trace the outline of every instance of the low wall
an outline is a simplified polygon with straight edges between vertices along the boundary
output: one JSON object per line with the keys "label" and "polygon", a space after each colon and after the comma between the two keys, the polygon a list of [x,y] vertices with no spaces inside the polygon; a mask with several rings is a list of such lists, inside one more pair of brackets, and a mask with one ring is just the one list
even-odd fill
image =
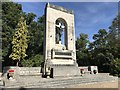
{"label": "low wall", "polygon": [[11,69],[15,70],[14,71],[14,76],[25,75],[41,75],[41,67],[20,67],[10,66],[6,66],[8,67],[4,67],[3,70],[3,74],[6,75],[7,75],[8,71]]}
{"label": "low wall", "polygon": [[80,66],[79,68],[80,70],[83,69],[85,73],[90,74],[91,71],[91,74],[94,74],[94,70],[96,70],[96,74],[98,74],[98,67],[96,66]]}
{"label": "low wall", "polygon": [[20,67],[19,70],[19,75],[41,75],[41,72],[40,74],[41,70],[41,67]]}

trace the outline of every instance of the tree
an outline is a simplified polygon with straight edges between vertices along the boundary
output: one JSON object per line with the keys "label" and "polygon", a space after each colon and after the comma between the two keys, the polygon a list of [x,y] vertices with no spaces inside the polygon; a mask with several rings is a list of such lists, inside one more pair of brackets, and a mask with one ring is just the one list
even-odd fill
{"label": "tree", "polygon": [[10,56],[8,56],[14,60],[17,60],[17,67],[19,63],[19,62],[27,56],[26,53],[26,49],[28,48],[27,41],[28,43],[27,36],[28,32],[26,22],[23,18],[24,17],[21,17],[19,22],[18,23],[16,31],[13,37],[12,44],[12,52]]}
{"label": "tree", "polygon": [[3,2],[2,5],[2,55],[4,62],[3,61],[3,66],[7,66],[14,65],[16,64],[15,60],[13,60],[10,58],[9,57],[12,52],[12,38],[16,30],[15,30],[19,21],[19,19],[22,15],[26,21],[26,23],[28,27],[28,34],[29,38],[28,43],[28,47],[26,51],[27,57],[23,60],[31,59],[33,58],[38,54],[42,55],[43,53],[43,40],[44,24],[44,15],[39,17],[36,22],[35,20],[34,20],[36,16],[34,13],[30,13],[26,14],[26,12],[23,12],[22,9],[22,5],[14,2]]}
{"label": "tree", "polygon": [[119,76],[120,78],[120,59],[117,58],[111,61],[111,67],[110,70],[111,68],[110,72],[112,75]]}
{"label": "tree", "polygon": [[[35,21],[31,20],[31,22],[28,26],[29,33],[28,33],[30,37],[30,39],[28,43],[28,47],[29,46],[26,53],[27,53],[28,56],[27,56],[26,60],[23,60],[22,62],[22,66],[40,66],[43,60],[43,39],[44,35],[43,37],[44,27],[44,18],[45,20],[44,15],[40,17],[39,17],[37,21]],[[34,15],[32,14],[33,15],[28,15],[30,16]],[[33,20],[35,18],[34,16]]]}
{"label": "tree", "polygon": [[113,57],[112,53],[109,52],[110,48],[108,45],[107,37],[108,35],[107,31],[104,29],[100,29],[98,32],[98,34],[94,34],[93,37],[94,41],[89,45],[90,52],[92,53],[92,58],[91,63],[94,65],[98,66],[99,70],[100,71],[105,72],[109,72],[109,68],[111,59],[113,59]]}
{"label": "tree", "polygon": [[44,16],[40,17],[39,17],[37,22],[35,21],[31,21],[31,22],[28,26],[29,33],[28,33],[30,37],[30,39],[28,43],[29,47],[28,46],[27,52],[28,58],[32,58],[37,54],[41,54],[42,56],[43,52],[43,39],[44,35],[43,37],[44,33],[43,35],[44,31]]}
{"label": "tree", "polygon": [[86,47],[89,41],[88,39],[88,35],[83,33],[81,33],[79,38],[77,38],[76,43],[76,49],[80,51],[86,49]]}
{"label": "tree", "polygon": [[98,34],[94,34],[93,37],[93,39],[96,41],[93,42],[95,47],[95,48],[99,48],[100,46],[100,48],[104,47],[107,43],[107,31],[104,29],[100,29],[98,32]]}
{"label": "tree", "polygon": [[[9,48],[10,48],[10,42],[13,40],[11,39],[14,32],[19,19],[22,11],[22,8],[20,4],[18,4],[11,2],[3,2],[2,5],[2,44],[3,54],[6,55]],[[7,50],[5,50],[6,48]]]}
{"label": "tree", "polygon": [[109,37],[108,42],[111,48],[111,51],[115,58],[120,58],[120,52],[119,54],[120,50],[120,12],[117,17],[113,19],[115,20],[112,21],[112,24],[109,28],[109,30],[108,39]]}
{"label": "tree", "polygon": [[12,42],[11,44],[12,40],[12,36],[14,35],[15,29],[19,20],[20,16],[21,18],[22,12],[22,8],[21,4],[19,4],[11,2],[2,2],[2,56],[4,61],[3,66],[11,65],[15,65],[14,64],[10,58],[9,60],[9,56],[12,50],[11,51]]}
{"label": "tree", "polygon": [[25,60],[26,59],[22,60],[22,63],[21,61],[22,65],[22,66],[27,67],[36,67],[41,66],[41,64],[43,61],[43,55],[38,54],[33,57],[29,59]]}
{"label": "tree", "polygon": [[110,50],[110,51],[114,57],[110,64],[111,68],[110,66],[110,72],[113,76],[114,75],[120,76],[120,13],[119,11],[117,18],[116,16],[112,22],[111,26],[109,28],[108,39],[108,43],[111,49]]}
{"label": "tree", "polygon": [[84,65],[89,65],[88,52],[87,46],[89,42],[88,37],[88,35],[83,33],[81,33],[79,38],[77,38],[76,43],[77,54],[76,55],[78,60],[77,61],[77,62],[79,66]]}

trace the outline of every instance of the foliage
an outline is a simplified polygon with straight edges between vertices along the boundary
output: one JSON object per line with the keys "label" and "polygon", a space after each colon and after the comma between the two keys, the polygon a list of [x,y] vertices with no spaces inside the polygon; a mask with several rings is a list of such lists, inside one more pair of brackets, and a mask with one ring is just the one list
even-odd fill
{"label": "foliage", "polygon": [[86,48],[89,41],[88,39],[88,35],[86,34],[81,33],[79,38],[77,38],[76,43],[77,54],[77,58],[78,60],[77,61],[79,66],[82,65],[88,65],[89,64],[88,57],[88,52],[87,48]]}
{"label": "foliage", "polygon": [[37,54],[43,54],[43,36],[44,38],[43,33],[44,29],[43,24],[45,22],[41,21],[42,22],[38,21],[41,19],[44,19],[43,15],[42,17],[40,17],[37,22],[35,21],[31,21],[31,22],[28,26],[30,27],[28,27],[30,39],[29,42],[28,46],[29,45],[27,52],[28,57],[30,58],[36,55]]}
{"label": "foliage", "polygon": [[21,62],[22,66],[25,67],[32,67],[33,65],[33,64],[32,60],[28,59],[28,60],[23,59]]}
{"label": "foliage", "polygon": [[11,2],[2,2],[2,56],[4,61],[3,65],[13,65],[13,61],[9,58],[9,56],[11,53],[12,52],[11,48],[12,44],[11,46],[12,42],[11,44],[12,41],[12,38],[14,34],[15,30],[16,27],[20,17],[21,17],[22,10],[22,6],[19,4]]}
{"label": "foliage", "polygon": [[36,55],[30,59],[24,60],[22,60],[21,64],[23,65],[21,66],[28,67],[36,67],[40,66],[43,61],[43,55],[38,54]]}
{"label": "foliage", "polygon": [[26,54],[26,50],[28,47],[27,42],[28,40],[27,39],[28,37],[27,36],[28,32],[26,22],[23,17],[21,17],[19,22],[18,23],[15,34],[14,34],[12,42],[12,52],[9,57],[13,59],[14,60],[18,60],[18,62],[22,59],[24,59],[27,55]]}
{"label": "foliage", "polygon": [[[42,64],[43,56],[43,41],[44,23],[44,15],[39,17],[36,21],[35,19],[36,15],[33,13],[26,13],[22,11],[22,7],[21,4],[10,2],[4,2],[2,5],[2,54],[4,61],[4,65],[9,65],[14,64],[9,57],[9,56],[12,52],[13,51],[11,41],[12,43],[12,38],[16,30],[15,30],[20,17],[23,16],[26,21],[26,23],[28,27],[28,37],[29,35],[28,47],[26,51],[26,53],[28,56],[22,60],[21,65],[24,66],[30,66],[28,67],[35,66],[40,66],[41,62]],[[77,57],[77,61],[79,66],[87,65],[97,65],[99,70],[99,72],[109,72],[114,75],[119,75],[120,57],[120,33],[119,29],[120,19],[120,14],[118,14],[118,16],[114,18],[108,32],[104,29],[100,29],[97,33],[93,35],[93,42],[89,42],[87,34],[81,33],[79,37],[77,38],[76,42],[76,46],[77,54],[76,52]]]}
{"label": "foliage", "polygon": [[117,17],[113,19],[115,20],[112,21],[112,24],[109,28],[109,33],[108,38],[109,36],[108,43],[110,47],[109,53],[110,51],[114,57],[114,58],[111,62],[110,73],[114,75],[120,76],[120,29],[119,31],[120,27],[119,24],[120,26],[120,12],[119,12]]}
{"label": "foliage", "polygon": [[21,4],[16,3],[12,2],[3,2],[2,5],[2,54],[4,55],[2,55],[4,62],[3,61],[3,66],[15,65],[16,63],[14,59],[14,61],[9,58],[9,57],[12,52],[12,38],[16,30],[17,24],[19,20],[19,19],[22,15],[26,21],[26,23],[28,27],[28,34],[29,38],[28,43],[28,47],[26,51],[27,56],[28,55],[25,59],[25,60],[30,59],[36,55],[37,54],[41,54],[42,56],[43,52],[43,39],[44,23],[44,15],[39,17],[37,21],[34,20],[36,16],[34,13],[30,13],[26,14],[26,13],[22,11],[22,7]]}
{"label": "foliage", "polygon": [[110,72],[111,74],[116,76],[120,76],[120,59],[116,58],[117,59],[112,60],[111,65],[111,67],[110,70],[111,68]]}
{"label": "foliage", "polygon": [[86,47],[89,41],[88,39],[88,35],[83,33],[81,33],[79,37],[80,38],[77,38],[76,42],[76,46],[77,50],[82,50],[86,49]]}
{"label": "foliage", "polygon": [[112,24],[109,28],[109,32],[108,39],[109,37],[108,41],[109,45],[110,45],[112,54],[115,56],[116,59],[117,57],[120,58],[120,52],[119,54],[120,50],[120,29],[119,31],[120,26],[119,28],[120,22],[120,14],[118,14],[118,15],[112,22]]}
{"label": "foliage", "polygon": [[[118,22],[120,22],[120,19],[118,19],[120,16],[119,14],[113,21],[112,24],[109,28],[109,32],[108,32],[104,29],[100,29],[97,34],[94,34],[93,36],[93,40],[95,41],[91,42],[87,41],[87,36],[88,38],[87,34],[86,37],[84,34],[80,35],[79,39],[78,37],[76,41],[77,57],[77,61],[79,66],[83,66],[83,65],[85,66],[94,65],[98,66],[99,72],[105,72],[109,73],[108,72],[114,75],[115,73],[115,75],[119,75],[119,71],[118,69],[119,67],[120,68],[120,66],[118,60],[116,60],[116,58],[120,59],[120,37],[119,37],[120,35],[118,26]],[[117,66],[118,68],[115,67],[116,66]],[[114,67],[113,65],[114,65],[115,65]]]}
{"label": "foliage", "polygon": [[111,54],[108,52],[109,49],[107,45],[107,31],[104,29],[100,29],[98,32],[98,34],[94,34],[93,36],[93,40],[94,40],[91,45],[91,47],[94,49],[90,50],[92,53],[92,58],[93,56],[92,61],[93,61],[92,64],[97,65],[99,67],[99,71],[101,71],[105,72],[109,70],[108,67],[109,69],[109,62],[110,64],[108,57],[107,59],[107,54]]}

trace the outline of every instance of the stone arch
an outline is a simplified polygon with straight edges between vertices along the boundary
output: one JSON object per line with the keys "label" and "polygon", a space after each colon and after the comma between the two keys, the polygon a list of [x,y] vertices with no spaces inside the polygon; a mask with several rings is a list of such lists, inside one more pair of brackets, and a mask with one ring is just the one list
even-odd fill
{"label": "stone arch", "polygon": [[57,18],[55,21],[55,43],[58,44],[62,44],[66,46],[67,48],[67,22],[62,18]]}

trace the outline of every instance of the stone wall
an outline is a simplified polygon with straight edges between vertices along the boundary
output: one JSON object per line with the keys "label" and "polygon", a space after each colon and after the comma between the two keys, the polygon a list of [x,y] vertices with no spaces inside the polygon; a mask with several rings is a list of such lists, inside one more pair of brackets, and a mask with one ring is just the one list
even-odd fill
{"label": "stone wall", "polygon": [[40,74],[41,70],[41,67],[20,67],[19,70],[19,75],[40,75],[41,73]]}
{"label": "stone wall", "polygon": [[10,69],[14,70],[14,77],[17,78],[15,77],[20,76],[24,75],[22,76],[26,75],[30,76],[28,75],[41,75],[41,67],[18,67],[12,66],[8,66],[3,68],[3,72],[4,76],[8,77],[7,76],[7,74]]}
{"label": "stone wall", "polygon": [[94,74],[94,70],[96,70],[96,74],[98,74],[98,67],[96,66],[81,66],[80,65],[79,70],[83,69],[85,73],[90,73],[91,71],[91,74]]}

